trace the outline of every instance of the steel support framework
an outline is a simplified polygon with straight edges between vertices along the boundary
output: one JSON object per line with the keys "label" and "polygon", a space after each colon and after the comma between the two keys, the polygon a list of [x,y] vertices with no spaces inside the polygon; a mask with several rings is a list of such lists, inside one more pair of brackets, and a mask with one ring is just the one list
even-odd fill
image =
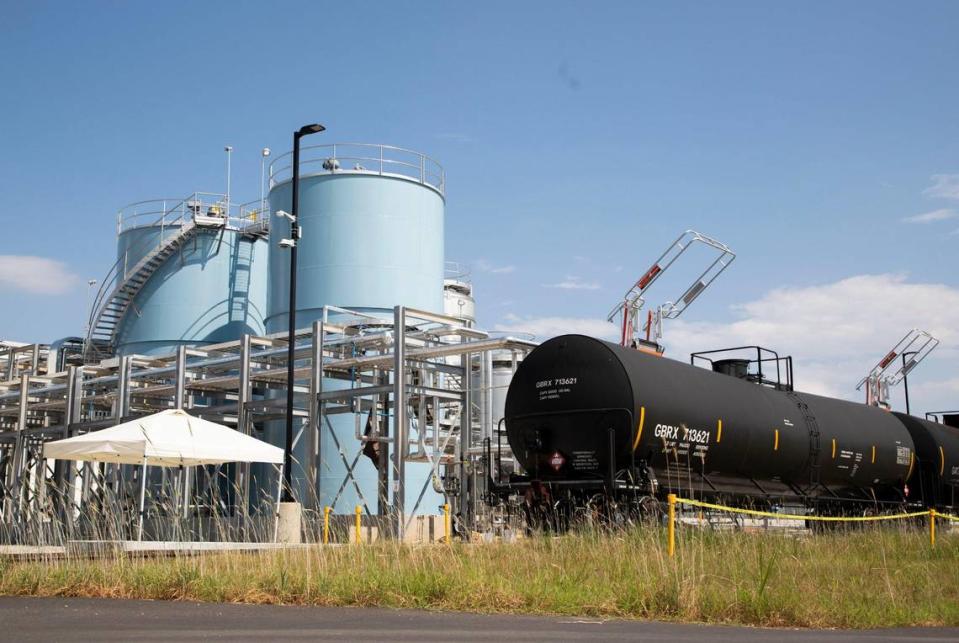
{"label": "steel support framework", "polygon": [[[387,519],[383,531],[400,540],[420,507],[406,505],[406,462],[430,462],[434,474],[418,492],[421,499],[430,481],[444,493],[456,516],[458,532],[465,535],[477,529],[483,500],[475,475],[488,469],[484,459],[486,439],[502,440],[498,428],[491,424],[489,358],[492,352],[511,351],[514,365],[536,345],[525,339],[492,336],[449,317],[397,305],[391,318],[331,307],[312,326],[295,332],[294,413],[303,420],[308,455],[301,471],[319,497],[317,467],[328,457],[343,457],[347,472],[339,490],[355,482],[345,455],[321,453],[321,432],[330,426],[330,416],[352,413],[356,426],[354,445],[340,444],[340,452],[360,454],[368,442],[379,443],[380,477],[377,514]],[[258,436],[264,422],[281,419],[286,413],[287,341],[286,332],[265,336],[246,335],[235,341],[179,349],[165,356],[129,355],[57,371],[43,361],[50,352],[43,345],[16,346],[0,356],[0,409],[0,539],[25,540],[24,534],[48,533],[47,540],[68,533],[108,494],[138,493],[137,488],[117,466],[52,462],[41,457],[44,442],[102,429],[119,422],[171,408],[187,408],[193,414]],[[237,466],[232,473],[235,495],[221,507],[230,515],[243,516],[256,501],[249,466]],[[190,485],[190,494],[208,493],[213,485],[197,471]],[[313,498],[301,498],[309,515],[323,514]],[[369,415],[373,426],[364,431],[360,417]],[[348,387],[323,385],[332,380],[349,383]],[[190,509],[188,498],[182,499],[184,513]]]}

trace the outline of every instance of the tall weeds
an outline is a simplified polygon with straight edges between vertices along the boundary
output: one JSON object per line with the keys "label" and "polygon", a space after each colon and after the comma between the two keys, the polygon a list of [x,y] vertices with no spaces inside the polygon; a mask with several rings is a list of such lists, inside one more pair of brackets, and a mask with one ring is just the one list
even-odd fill
{"label": "tall weeds", "polygon": [[90,596],[323,605],[352,605],[499,612],[539,613],[810,627],[868,627],[922,625],[959,625],[959,536],[943,532],[935,549],[930,548],[925,531],[911,526],[884,526],[823,534],[749,533],[681,527],[675,559],[666,555],[665,531],[655,526],[610,533],[595,530],[561,537],[535,537],[512,543],[411,546],[388,542],[357,546],[312,546],[296,549],[162,558],[52,559],[44,561],[0,563],[0,594]]}

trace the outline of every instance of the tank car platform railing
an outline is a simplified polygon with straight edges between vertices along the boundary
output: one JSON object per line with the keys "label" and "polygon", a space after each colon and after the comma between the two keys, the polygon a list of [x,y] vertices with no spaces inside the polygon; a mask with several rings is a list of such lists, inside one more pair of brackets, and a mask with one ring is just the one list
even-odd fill
{"label": "tank car platform railing", "polygon": [[[302,147],[300,153],[300,176],[323,174],[370,174],[412,180],[445,195],[445,172],[440,164],[429,156],[412,150],[388,145],[364,143],[334,143]],[[270,188],[292,178],[292,152],[288,152],[277,157],[269,166],[269,184]]]}

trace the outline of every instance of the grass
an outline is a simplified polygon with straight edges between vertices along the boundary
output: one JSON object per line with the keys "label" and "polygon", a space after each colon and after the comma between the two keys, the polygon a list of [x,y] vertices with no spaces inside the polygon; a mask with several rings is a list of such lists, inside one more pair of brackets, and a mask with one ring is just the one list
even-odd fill
{"label": "grass", "polygon": [[552,538],[540,537],[509,544],[404,547],[395,543],[159,559],[121,557],[102,560],[69,559],[32,562],[0,561],[0,594],[12,595],[109,597],[342,606],[358,606],[636,618],[771,626],[865,628],[919,625],[959,625],[959,535],[941,533],[936,548],[930,548],[925,531],[904,527],[881,527],[855,531],[800,536],[772,533],[681,531],[674,560],[665,556],[664,530],[646,528],[618,534],[591,533]]}

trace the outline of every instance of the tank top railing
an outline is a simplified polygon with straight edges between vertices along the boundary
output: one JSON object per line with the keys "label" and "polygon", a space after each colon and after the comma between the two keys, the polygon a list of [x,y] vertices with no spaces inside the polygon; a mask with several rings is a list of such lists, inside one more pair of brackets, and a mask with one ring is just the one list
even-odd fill
{"label": "tank top railing", "polygon": [[130,204],[120,209],[117,214],[117,235],[127,230],[140,227],[158,227],[163,228],[177,226],[190,219],[195,215],[224,217],[232,228],[241,229],[260,222],[264,219],[264,213],[260,211],[260,199],[240,204],[228,203],[225,195],[213,193],[195,192],[185,198],[147,200]]}
{"label": "tank top railing", "polygon": [[[421,153],[398,147],[377,144],[359,143],[337,143],[302,147],[300,151],[300,174],[342,173],[347,174],[370,174],[406,178],[436,189],[441,194],[445,194],[445,172],[437,161]],[[292,151],[277,157],[270,165],[270,187],[292,178]]]}

